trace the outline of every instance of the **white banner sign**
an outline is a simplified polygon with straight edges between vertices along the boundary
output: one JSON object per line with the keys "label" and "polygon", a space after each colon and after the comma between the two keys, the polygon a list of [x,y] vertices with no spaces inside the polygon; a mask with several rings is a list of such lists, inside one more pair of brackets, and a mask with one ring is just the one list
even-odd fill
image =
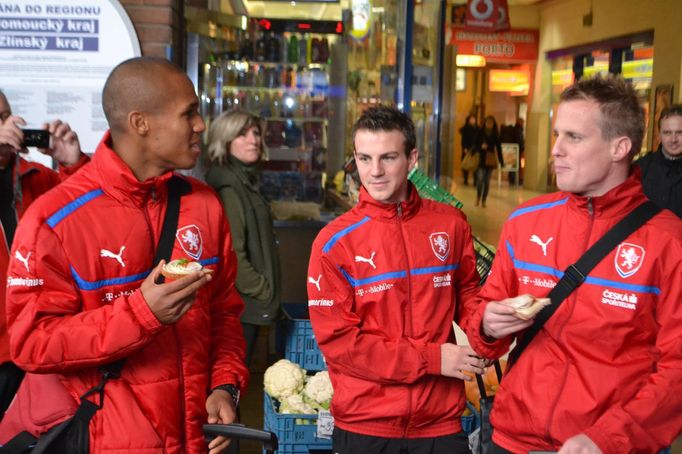
{"label": "white banner sign", "polygon": [[101,104],[101,91],[109,72],[121,61],[141,55],[139,43],[131,22],[118,0],[0,0],[0,87],[6,95],[14,114],[23,117],[31,127],[41,127],[44,123],[59,119],[69,123],[79,136],[84,152],[93,152],[107,127]]}

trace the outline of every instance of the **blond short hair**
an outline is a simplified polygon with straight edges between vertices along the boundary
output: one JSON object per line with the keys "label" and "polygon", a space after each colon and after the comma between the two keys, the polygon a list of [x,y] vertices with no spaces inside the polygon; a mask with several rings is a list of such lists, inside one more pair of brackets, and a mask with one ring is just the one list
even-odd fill
{"label": "blond short hair", "polygon": [[[236,109],[222,113],[220,116],[213,120],[210,126],[208,136],[207,159],[210,164],[225,165],[228,161],[232,141],[244,131],[252,126],[256,126],[262,134],[263,130],[262,120],[257,116],[240,109]],[[266,158],[264,146],[264,140],[261,140],[260,150],[262,159]]]}

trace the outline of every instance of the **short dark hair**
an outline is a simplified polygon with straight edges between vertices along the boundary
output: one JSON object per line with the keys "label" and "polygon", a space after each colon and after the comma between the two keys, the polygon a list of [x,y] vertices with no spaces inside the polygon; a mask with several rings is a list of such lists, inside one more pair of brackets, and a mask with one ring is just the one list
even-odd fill
{"label": "short dark hair", "polygon": [[354,144],[355,137],[358,130],[381,131],[400,131],[403,135],[406,155],[409,155],[412,150],[416,148],[416,136],[414,124],[410,116],[394,107],[383,105],[376,105],[365,110],[355,124],[352,131],[352,139]]}
{"label": "short dark hair", "polygon": [[660,116],[658,120],[658,126],[660,130],[662,120],[663,120],[669,117],[678,116],[682,116],[682,104],[674,104],[667,107],[662,110]]}
{"label": "short dark hair", "polygon": [[105,116],[112,131],[120,130],[125,122],[127,114],[132,110],[143,109],[150,111],[160,110],[170,95],[162,90],[166,87],[158,82],[164,71],[172,74],[185,75],[181,68],[168,60],[160,57],[136,57],[124,61],[117,65],[110,73],[104,85],[102,93],[102,105]]}
{"label": "short dark hair", "polygon": [[644,119],[644,113],[637,94],[632,85],[619,76],[610,75],[606,76],[596,75],[598,76],[582,79],[565,89],[560,96],[560,102],[583,100],[596,102],[599,106],[602,119],[600,126],[603,139],[609,140],[622,136],[626,136],[631,140],[632,146],[630,152],[631,159],[640,150],[643,139],[645,126]]}

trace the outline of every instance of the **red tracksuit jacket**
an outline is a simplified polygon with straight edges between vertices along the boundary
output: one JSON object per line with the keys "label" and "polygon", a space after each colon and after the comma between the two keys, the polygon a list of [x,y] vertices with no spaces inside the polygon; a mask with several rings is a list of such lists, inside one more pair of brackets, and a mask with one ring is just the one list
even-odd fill
{"label": "red tracksuit jacket", "polygon": [[90,425],[91,452],[180,453],[206,453],[206,443],[200,427],[207,419],[205,403],[209,389],[230,382],[245,389],[248,373],[243,361],[245,347],[239,320],[244,305],[233,285],[237,263],[232,249],[229,227],[219,200],[211,188],[190,178],[191,192],[182,198],[172,259],[187,258],[198,261],[215,270],[214,279],[199,291],[191,309],[172,325],[162,325],[152,313],[139,290],[142,280],[149,274],[167,205],[166,183],[171,174],[139,182],[119,157],[109,148],[108,134],[99,146],[90,164],[35,202],[23,218],[15,237],[12,258],[17,251],[25,260],[11,259],[8,274],[8,319],[11,355],[15,363],[32,374],[57,374],[75,399],[97,383],[102,378],[98,367],[126,357],[121,378],[107,383],[103,408],[96,413]]}
{"label": "red tracksuit jacket", "polygon": [[315,336],[325,357],[335,392],[331,409],[337,426],[348,431],[374,436],[414,438],[443,436],[461,431],[460,416],[466,406],[462,380],[441,376],[440,344],[454,341],[452,322],[458,305],[458,323],[464,327],[476,309],[475,298],[479,281],[469,225],[461,211],[447,205],[420,198],[411,184],[409,200],[389,205],[374,201],[363,188],[358,205],[323,229],[314,242],[309,266],[308,289],[310,316]]}
{"label": "red tracksuit jacket", "polygon": [[[68,167],[60,166],[59,174],[40,164],[24,160],[17,156],[14,161],[14,168],[13,179],[15,208],[17,219],[21,218],[26,209],[40,196],[74,173],[90,160],[86,155],[82,155],[78,163]],[[0,226],[0,348],[0,364],[5,362],[10,361],[9,346],[5,313],[5,306],[6,275],[10,257],[9,252],[10,248],[2,226]]]}
{"label": "red tracksuit jacket", "polygon": [[[584,283],[565,300],[503,379],[495,400],[491,417],[495,443],[514,452],[526,452],[530,450],[556,450],[570,437],[584,433],[606,454],[653,453],[670,444],[682,428],[682,221],[666,209],[630,236],[597,265]],[[493,267],[480,296],[484,303],[526,293],[539,297],[546,296],[568,266],[576,262],[583,253],[631,210],[646,201],[636,169],[627,181],[600,197],[586,198],[563,192],[541,196],[522,205],[511,214],[504,227]],[[488,357],[500,356],[509,347],[509,340],[487,345],[480,337],[480,322],[485,306],[481,304],[474,320],[469,326],[468,337],[475,349]]]}

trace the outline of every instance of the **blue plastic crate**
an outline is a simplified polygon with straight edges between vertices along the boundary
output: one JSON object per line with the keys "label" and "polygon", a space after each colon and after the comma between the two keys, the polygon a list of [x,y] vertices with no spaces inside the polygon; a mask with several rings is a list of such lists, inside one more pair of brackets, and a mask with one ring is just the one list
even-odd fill
{"label": "blue plastic crate", "polygon": [[281,305],[287,318],[284,322],[284,354],[285,358],[298,364],[305,369],[311,371],[326,370],[326,365],[323,356],[315,339],[309,318],[306,304],[298,304],[291,303]]}
{"label": "blue plastic crate", "polygon": [[471,411],[471,415],[461,417],[462,428],[466,435],[469,435],[480,426],[479,415],[477,411],[473,405],[467,401],[467,408]]}
{"label": "blue plastic crate", "polygon": [[[312,452],[326,450],[330,450],[332,446],[332,440],[317,437],[317,415],[285,414],[278,414],[275,405],[275,401],[266,393],[264,393],[264,429],[272,432],[277,435],[279,444],[278,453],[305,454]],[[310,424],[297,424],[296,420],[303,420],[310,421]]]}

